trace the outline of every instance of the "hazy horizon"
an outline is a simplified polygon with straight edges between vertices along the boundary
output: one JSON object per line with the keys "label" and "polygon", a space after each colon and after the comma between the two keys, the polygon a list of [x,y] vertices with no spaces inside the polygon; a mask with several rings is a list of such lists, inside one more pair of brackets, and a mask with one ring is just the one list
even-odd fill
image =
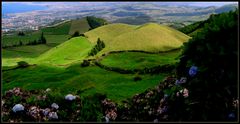
{"label": "hazy horizon", "polygon": [[61,4],[75,5],[76,3],[87,4],[99,4],[116,3],[148,3],[163,4],[163,5],[166,4],[171,5],[169,4],[176,5],[181,5],[198,6],[206,7],[211,6],[221,6],[229,4],[236,4],[239,2],[209,2],[211,1],[207,2],[157,2],[139,1],[133,2],[127,1],[113,2],[115,1],[97,2],[93,2],[95,1],[91,2],[90,1],[88,2],[79,2],[81,1],[77,2],[68,1],[64,2],[61,1],[57,2],[2,2],[2,5],[7,4],[19,3],[23,4],[34,5],[51,5],[55,4],[56,6],[56,3]]}

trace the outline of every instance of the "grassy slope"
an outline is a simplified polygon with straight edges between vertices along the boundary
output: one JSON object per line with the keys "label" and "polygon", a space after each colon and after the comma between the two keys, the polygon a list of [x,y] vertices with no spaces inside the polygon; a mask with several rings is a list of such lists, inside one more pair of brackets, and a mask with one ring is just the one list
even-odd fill
{"label": "grassy slope", "polygon": [[50,46],[44,45],[36,45],[32,46],[23,46],[15,47],[4,49],[2,49],[2,66],[13,66],[17,64],[17,62],[22,61],[26,61],[30,63],[34,63],[36,57],[37,57],[51,48]]}
{"label": "grassy slope", "polygon": [[157,51],[164,51],[180,47],[182,43],[187,41],[190,37],[174,29],[170,28],[166,26],[160,25],[153,23],[149,23],[141,26],[134,26],[123,24],[112,24],[100,27],[93,30],[85,33],[85,34],[91,42],[95,43],[96,42],[98,37],[103,40],[106,45],[106,48],[102,50],[99,54],[110,51],[115,50],[134,50]]}
{"label": "grassy slope", "polygon": [[46,34],[58,35],[62,35],[66,34],[64,35],[68,34],[71,26],[71,23],[73,22],[69,21],[65,23],[63,23],[61,24],[53,27],[49,27],[41,29],[41,31],[45,33]]}
{"label": "grassy slope", "polygon": [[131,97],[137,93],[140,93],[144,91],[148,88],[153,87],[158,84],[159,81],[162,80],[165,74],[155,75],[141,75],[143,80],[136,82],[133,79],[135,75],[131,74],[120,74],[115,72],[107,71],[96,66],[84,67],[79,66],[79,62],[78,64],[72,66],[66,69],[52,67],[42,66],[34,66],[27,68],[14,70],[3,72],[3,92],[14,87],[19,87],[30,90],[33,89],[44,89],[48,88],[61,90],[63,94],[72,93],[77,90],[85,90],[81,96],[92,94],[98,92],[102,93],[106,93],[108,98],[118,101],[122,100],[128,97]]}
{"label": "grassy slope", "polygon": [[68,64],[74,61],[80,60],[87,56],[89,51],[91,50],[92,45],[86,38],[82,37],[77,37],[69,40],[53,48],[40,56],[39,57],[37,61],[39,62],[37,63],[46,63],[62,65],[63,64]]}
{"label": "grassy slope", "polygon": [[181,51],[179,50],[175,51],[173,51],[165,53],[155,54],[151,54],[135,52],[131,52],[117,53],[111,54],[104,58],[101,62],[104,65],[111,67],[117,67],[125,69],[137,69],[150,68],[155,66],[169,64],[177,62],[176,58],[180,55]]}
{"label": "grassy slope", "polygon": [[[46,38],[48,42],[46,45],[42,44],[37,45],[25,46],[12,47],[10,48],[2,49],[2,65],[5,66],[11,66],[16,65],[18,61],[26,61],[30,63],[33,63],[35,58],[54,47],[55,46],[67,40],[68,39],[68,35],[46,35]],[[33,38],[32,36],[31,38]],[[15,40],[17,40],[16,38]]]}
{"label": "grassy slope", "polygon": [[125,50],[132,49],[137,50],[154,51],[152,52],[159,51],[165,51],[173,49],[178,48],[182,45],[182,43],[187,41],[189,37],[186,35],[177,31],[166,26],[156,24],[152,23],[149,23],[142,26],[131,32],[120,35],[113,40],[109,45],[108,49],[111,50]]}
{"label": "grassy slope", "polygon": [[88,23],[86,18],[83,18],[79,20],[73,20],[69,31],[69,35],[75,34],[73,33],[76,31],[77,31],[81,34],[82,33],[84,33],[88,31],[90,27]]}
{"label": "grassy slope", "polygon": [[87,32],[85,34],[88,38],[90,42],[95,43],[96,43],[97,39],[100,38],[103,40],[104,40],[105,44],[107,44],[112,41],[112,39],[124,33],[126,33],[135,29],[136,27],[136,26],[124,24],[116,23],[114,24],[109,24],[105,26],[102,26],[100,27]]}
{"label": "grassy slope", "polygon": [[[85,23],[80,26],[88,25],[88,23],[81,20],[77,20],[72,22],[71,21],[65,22],[54,27],[50,28],[51,27],[43,28],[42,30],[30,33],[28,33],[24,36],[11,35],[9,36],[3,36],[2,39],[3,44],[7,44],[9,45],[14,44],[18,44],[20,40],[25,44],[29,41],[38,40],[41,35],[41,31],[43,31],[47,41],[47,45],[40,44],[42,45],[26,46],[15,47],[3,49],[2,54],[2,60],[3,66],[11,66],[16,65],[18,61],[26,61],[30,63],[33,63],[35,57],[36,57],[50,49],[68,40],[69,36],[68,34],[69,32],[70,27],[72,24],[76,25],[80,23],[80,22]],[[79,26],[74,29],[80,28]]]}

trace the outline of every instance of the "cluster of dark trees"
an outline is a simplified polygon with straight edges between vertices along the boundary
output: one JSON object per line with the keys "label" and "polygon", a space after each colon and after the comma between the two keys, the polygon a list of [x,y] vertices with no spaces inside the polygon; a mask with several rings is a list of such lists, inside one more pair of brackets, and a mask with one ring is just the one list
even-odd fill
{"label": "cluster of dark trees", "polygon": [[184,43],[184,48],[180,62],[177,68],[177,73],[178,77],[187,76],[188,74],[189,67],[193,65],[198,67],[199,71],[196,77],[189,79],[189,83],[187,83],[186,88],[190,90],[189,101],[193,101],[199,103],[191,105],[191,106],[186,113],[191,113],[191,115],[187,115],[189,120],[198,121],[198,120],[205,121],[203,120],[212,121],[219,121],[228,120],[235,117],[236,120],[239,114],[232,104],[234,99],[238,99],[238,57],[238,8],[237,10],[211,16],[204,25],[202,31],[195,35],[185,45]]}
{"label": "cluster of dark trees", "polygon": [[31,41],[25,45],[33,45],[42,44],[46,44],[47,43],[46,39],[43,34],[44,33],[42,33],[40,38],[37,40]]}
{"label": "cluster of dark trees", "polygon": [[99,18],[92,16],[87,16],[86,18],[90,27],[89,31],[90,30],[91,30],[95,28],[99,27],[103,25],[106,25],[107,23],[107,21],[101,18]]}
{"label": "cluster of dark trees", "polygon": [[81,34],[77,31],[75,31],[73,35],[68,39],[70,39],[74,37],[79,37],[80,36],[87,37],[83,34]]}
{"label": "cluster of dark trees", "polygon": [[[2,48],[17,47],[17,46],[30,45],[45,44],[47,43],[46,38],[44,36],[43,31],[39,39],[37,40],[29,41],[29,42],[25,44],[20,40],[19,40],[18,44],[8,45],[4,45]],[[22,33],[19,34],[22,34],[23,33],[24,35],[23,31]]]}
{"label": "cluster of dark trees", "polygon": [[83,62],[81,64],[82,67],[86,67],[90,65],[90,61],[88,60],[83,60]]}
{"label": "cluster of dark trees", "polygon": [[90,52],[90,53],[87,54],[90,56],[94,56],[95,55],[104,48],[105,48],[105,45],[103,41],[101,40],[99,39],[101,38],[98,38],[97,43]]}
{"label": "cluster of dark trees", "polygon": [[25,33],[21,31],[19,33],[18,31],[18,36],[25,36]]}

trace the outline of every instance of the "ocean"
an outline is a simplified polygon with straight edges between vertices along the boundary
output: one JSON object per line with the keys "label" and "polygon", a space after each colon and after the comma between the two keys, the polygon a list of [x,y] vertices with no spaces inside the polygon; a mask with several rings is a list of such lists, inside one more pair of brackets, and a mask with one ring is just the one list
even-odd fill
{"label": "ocean", "polygon": [[32,11],[37,10],[44,10],[48,9],[48,7],[39,5],[32,5],[20,3],[13,3],[7,2],[9,3],[4,2],[6,3],[2,3],[2,15],[10,14],[11,13],[19,13]]}

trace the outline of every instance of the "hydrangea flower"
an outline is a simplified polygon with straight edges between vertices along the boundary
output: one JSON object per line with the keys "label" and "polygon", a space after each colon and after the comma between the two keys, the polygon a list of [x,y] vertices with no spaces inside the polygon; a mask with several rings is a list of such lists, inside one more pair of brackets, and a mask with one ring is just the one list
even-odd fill
{"label": "hydrangea flower", "polygon": [[20,104],[16,104],[12,109],[15,113],[16,112],[24,110],[24,106]]}
{"label": "hydrangea flower", "polygon": [[179,85],[187,82],[187,78],[185,77],[181,77],[181,79],[180,80],[176,80],[175,83],[175,85]]}
{"label": "hydrangea flower", "polygon": [[42,112],[46,117],[49,113],[50,111],[50,109],[49,108],[45,108],[47,109],[43,109]]}
{"label": "hydrangea flower", "polygon": [[154,123],[158,123],[158,119],[154,119],[153,123],[154,121]]}
{"label": "hydrangea flower", "polygon": [[196,75],[198,70],[199,69],[195,66],[192,66],[189,70],[189,75],[192,77]]}
{"label": "hydrangea flower", "polygon": [[229,114],[228,117],[230,119],[234,119],[236,117],[234,113],[233,112]]}
{"label": "hydrangea flower", "polygon": [[47,92],[51,91],[51,89],[49,88],[47,88],[46,91]]}
{"label": "hydrangea flower", "polygon": [[58,119],[58,116],[56,112],[50,112],[48,116],[48,117],[50,120],[54,119]]}
{"label": "hydrangea flower", "polygon": [[184,87],[183,94],[183,95],[185,98],[189,96],[189,91],[185,88]]}
{"label": "hydrangea flower", "polygon": [[109,121],[109,119],[106,115],[105,117],[106,123],[110,122]]}
{"label": "hydrangea flower", "polygon": [[73,94],[69,94],[65,96],[65,99],[71,101],[77,98],[76,97],[76,96],[71,95]]}
{"label": "hydrangea flower", "polygon": [[28,112],[28,114],[32,117],[36,119],[41,115],[39,115],[40,109],[39,108],[35,106],[31,106]]}
{"label": "hydrangea flower", "polygon": [[181,83],[186,83],[187,82],[187,78],[185,77],[181,77],[180,82]]}
{"label": "hydrangea flower", "polygon": [[54,102],[51,106],[52,108],[57,109],[60,107],[55,103]]}

